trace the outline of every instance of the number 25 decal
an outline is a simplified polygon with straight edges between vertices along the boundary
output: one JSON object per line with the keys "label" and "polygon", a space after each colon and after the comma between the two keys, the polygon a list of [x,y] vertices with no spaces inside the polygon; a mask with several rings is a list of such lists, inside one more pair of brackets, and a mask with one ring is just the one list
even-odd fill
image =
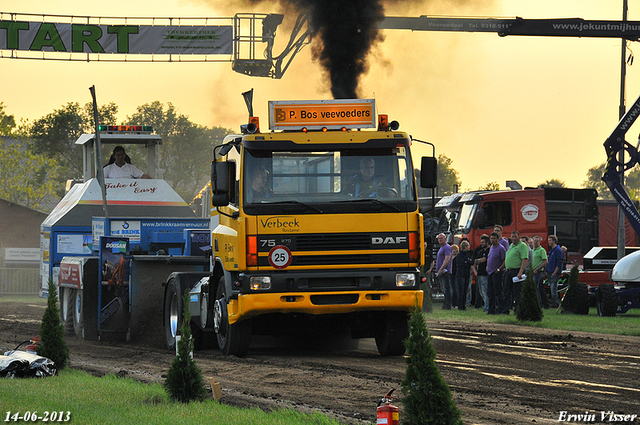
{"label": "number 25 decal", "polygon": [[281,245],[279,245],[272,248],[269,253],[268,258],[269,262],[271,266],[278,269],[282,269],[287,267],[291,264],[292,258],[292,254],[288,247]]}

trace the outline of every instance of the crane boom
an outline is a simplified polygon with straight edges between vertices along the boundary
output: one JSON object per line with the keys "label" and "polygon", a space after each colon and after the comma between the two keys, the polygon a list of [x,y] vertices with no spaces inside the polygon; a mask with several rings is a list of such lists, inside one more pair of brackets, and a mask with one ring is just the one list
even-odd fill
{"label": "crane boom", "polygon": [[[640,154],[637,147],[634,147],[623,138],[640,114],[640,96],[621,119],[614,130],[604,143],[604,145],[607,155],[607,160],[605,172],[602,178],[622,209],[629,222],[632,226],[638,235],[640,235],[640,213],[633,203],[622,183],[620,177],[624,172],[636,165],[639,161]],[[622,151],[629,155],[629,160],[625,162],[621,162],[618,156]]]}
{"label": "crane boom", "polygon": [[640,21],[585,20],[580,18],[556,19],[525,19],[520,17],[499,19],[493,18],[432,17],[424,15],[417,17],[406,17],[388,16],[379,24],[378,29],[402,29],[416,31],[484,32],[498,33],[499,36],[517,35],[522,36],[599,37],[620,38],[636,41],[640,40]]}

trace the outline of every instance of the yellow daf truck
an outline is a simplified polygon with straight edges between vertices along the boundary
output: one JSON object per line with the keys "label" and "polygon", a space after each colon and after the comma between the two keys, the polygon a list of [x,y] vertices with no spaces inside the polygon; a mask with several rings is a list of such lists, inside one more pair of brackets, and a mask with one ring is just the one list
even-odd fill
{"label": "yellow daf truck", "polygon": [[[335,333],[349,332],[352,338],[375,338],[380,355],[402,355],[408,331],[408,312],[423,301],[419,270],[424,258],[423,220],[418,208],[414,168],[410,152],[412,141],[408,134],[397,130],[397,122],[390,123],[384,114],[376,121],[374,100],[333,100],[329,101],[273,101],[269,103],[269,131],[261,132],[258,118],[251,118],[242,135],[228,136],[214,151],[211,184],[212,238],[211,273],[199,280],[177,274],[166,285],[165,325],[179,322],[181,303],[180,294],[188,290],[194,333],[199,340],[208,335],[216,341],[223,354],[241,356],[248,352],[252,335],[312,335],[316,332]],[[434,183],[435,165],[427,160],[420,178],[424,186]],[[167,345],[174,344],[175,330],[168,326]]]}

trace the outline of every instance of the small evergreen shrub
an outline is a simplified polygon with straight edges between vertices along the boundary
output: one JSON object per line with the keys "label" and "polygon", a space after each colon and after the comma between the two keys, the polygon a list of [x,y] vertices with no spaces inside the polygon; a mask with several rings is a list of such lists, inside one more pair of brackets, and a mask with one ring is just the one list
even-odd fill
{"label": "small evergreen shrub", "polygon": [[64,339],[65,331],[64,327],[60,319],[60,313],[58,305],[58,297],[57,288],[52,279],[48,280],[48,293],[47,306],[43,315],[40,328],[40,335],[41,343],[36,345],[36,350],[39,355],[48,358],[54,362],[57,372],[63,369],[67,366],[69,358],[69,349]]}
{"label": "small evergreen shrub", "polygon": [[180,329],[181,338],[177,344],[178,349],[177,354],[171,365],[163,386],[172,400],[187,403],[191,401],[203,401],[206,396],[206,389],[202,373],[191,356],[194,349],[194,341],[191,333],[190,324],[190,317],[188,292],[185,292],[183,299],[184,312],[183,319]]}
{"label": "small evergreen shrub", "polygon": [[408,425],[455,425],[462,424],[461,415],[455,404],[448,386],[442,377],[435,362],[436,353],[431,344],[431,338],[426,325],[424,312],[417,306],[412,310],[409,322],[409,336],[405,343],[408,354],[406,358],[407,365],[406,376],[402,383],[402,401],[404,408],[404,416],[402,423]]}
{"label": "small evergreen shrub", "polygon": [[538,322],[542,320],[543,316],[543,312],[539,303],[537,293],[537,289],[533,278],[533,274],[530,269],[524,282],[520,299],[517,306],[516,316],[519,321],[527,321]]}

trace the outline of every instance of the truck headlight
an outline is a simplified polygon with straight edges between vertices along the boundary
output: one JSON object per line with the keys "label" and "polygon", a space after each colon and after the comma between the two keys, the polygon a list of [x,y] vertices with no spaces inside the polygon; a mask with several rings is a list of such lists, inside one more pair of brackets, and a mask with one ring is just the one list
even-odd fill
{"label": "truck headlight", "polygon": [[269,290],[271,287],[271,280],[270,276],[254,276],[250,277],[250,286],[251,290]]}
{"label": "truck headlight", "polygon": [[410,287],[415,286],[416,282],[416,278],[414,273],[399,273],[397,274],[396,275],[396,286],[399,287]]}

